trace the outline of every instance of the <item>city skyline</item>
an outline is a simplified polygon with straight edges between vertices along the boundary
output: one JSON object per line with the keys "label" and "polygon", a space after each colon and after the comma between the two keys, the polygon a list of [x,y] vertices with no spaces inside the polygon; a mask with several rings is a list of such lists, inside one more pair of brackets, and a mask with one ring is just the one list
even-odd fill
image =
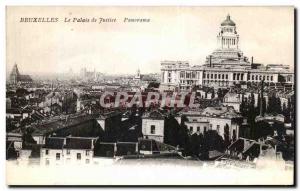
{"label": "city skyline", "polygon": [[[18,64],[21,72],[30,74],[47,73],[65,73],[72,69],[74,73],[79,73],[80,69],[85,67],[89,70],[111,74],[135,74],[138,68],[143,73],[158,73],[160,69],[160,62],[164,60],[187,60],[192,65],[200,65],[204,64],[206,56],[216,49],[216,37],[221,23],[229,13],[237,26],[237,31],[240,35],[240,48],[248,58],[254,56],[254,62],[265,64],[282,64],[289,65],[293,70],[294,60],[294,13],[292,7],[256,7],[256,14],[252,14],[254,9],[247,7],[176,7],[176,12],[173,7],[144,7],[142,12],[133,7],[121,7],[117,8],[105,7],[94,7],[87,12],[85,8],[71,7],[54,7],[50,9],[44,9],[40,7],[34,7],[30,9],[25,9],[21,7],[9,7],[8,12],[7,29],[7,65],[6,74],[9,74],[14,64]],[[62,20],[66,17],[87,18],[100,16],[110,18],[116,18],[118,22],[96,24],[88,23],[26,23],[19,22],[20,17],[35,17],[57,17]],[[151,22],[139,23],[123,23],[124,17],[133,18],[149,18]],[[274,11],[278,17],[274,20]],[[122,67],[122,72],[117,68]],[[31,39],[35,39],[34,44]]]}

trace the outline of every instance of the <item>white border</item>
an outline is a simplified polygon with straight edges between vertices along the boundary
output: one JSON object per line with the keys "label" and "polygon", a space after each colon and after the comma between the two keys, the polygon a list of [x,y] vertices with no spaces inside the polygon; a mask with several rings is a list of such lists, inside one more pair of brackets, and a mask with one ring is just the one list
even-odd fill
{"label": "white border", "polygon": [[[0,0],[0,32],[1,36],[0,41],[0,58],[1,62],[0,67],[1,84],[0,82],[1,94],[0,109],[2,125],[1,126],[2,130],[0,132],[2,141],[0,145],[1,155],[0,159],[1,163],[1,168],[0,180],[1,190],[6,190],[11,189],[6,186],[5,155],[5,104],[5,81],[6,69],[5,44],[6,40],[5,35],[5,7],[8,5],[24,6],[27,5],[41,5],[45,6],[50,5],[95,5],[101,5],[106,6],[110,5],[127,6],[134,6],[132,5],[141,6],[234,6],[271,6],[290,5],[294,6],[299,9],[300,6],[300,1],[286,0],[242,0],[207,0],[199,2],[196,0],[142,0],[113,0],[109,1],[101,0],[50,0],[46,1],[36,0]],[[297,90],[299,89],[298,74],[299,76],[299,67],[298,62],[294,65],[298,65],[297,70]],[[295,27],[299,26],[299,18],[297,18]],[[20,190],[30,190],[35,188],[20,188]],[[297,103],[299,104],[299,92],[297,91]],[[294,54],[299,55],[299,46]],[[297,109],[297,119],[300,120],[300,115]],[[297,154],[299,157],[299,148],[297,144]],[[299,185],[299,173],[296,179]],[[297,46],[299,43],[299,37],[297,37]],[[297,137],[299,137],[299,130],[297,130]],[[46,190],[50,190],[52,188],[42,188]],[[57,190],[64,190],[64,188],[58,188]],[[83,190],[86,188],[81,188],[78,190]],[[299,165],[298,160],[297,162],[297,168]],[[118,190],[121,188],[117,188],[113,190]],[[299,10],[297,12],[298,16],[299,17]],[[261,188],[262,191],[265,188]],[[297,61],[300,59],[298,57]]]}

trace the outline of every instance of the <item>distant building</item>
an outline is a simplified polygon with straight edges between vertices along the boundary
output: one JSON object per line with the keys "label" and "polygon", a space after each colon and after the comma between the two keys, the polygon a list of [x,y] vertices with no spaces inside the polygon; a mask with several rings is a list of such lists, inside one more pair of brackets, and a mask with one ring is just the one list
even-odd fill
{"label": "distant building", "polygon": [[155,140],[159,142],[163,142],[164,140],[164,129],[165,117],[162,113],[157,110],[155,110],[153,111],[144,113],[144,114],[142,117],[142,133],[144,138],[147,139],[151,139]]}
{"label": "distant building", "polygon": [[28,75],[21,75],[18,69],[18,67],[16,63],[15,65],[14,65],[9,77],[9,82],[13,84],[22,83],[31,83],[33,82],[32,78]]}
{"label": "distant building", "polygon": [[240,112],[240,106],[242,102],[242,95],[240,94],[235,93],[231,92],[228,92],[224,97],[223,101],[223,105],[226,106],[231,106],[236,110],[234,111]]}

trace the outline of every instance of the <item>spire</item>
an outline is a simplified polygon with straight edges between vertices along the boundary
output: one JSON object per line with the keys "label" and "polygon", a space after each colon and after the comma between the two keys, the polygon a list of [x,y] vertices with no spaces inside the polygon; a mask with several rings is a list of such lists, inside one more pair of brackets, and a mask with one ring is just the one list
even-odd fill
{"label": "spire", "polygon": [[228,12],[226,20],[230,20],[230,14]]}

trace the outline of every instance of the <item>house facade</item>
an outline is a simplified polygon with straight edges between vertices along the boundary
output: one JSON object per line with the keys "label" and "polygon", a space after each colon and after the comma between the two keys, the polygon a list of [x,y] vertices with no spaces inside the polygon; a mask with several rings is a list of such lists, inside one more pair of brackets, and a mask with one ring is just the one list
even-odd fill
{"label": "house facade", "polygon": [[148,112],[146,112],[142,117],[142,130],[143,138],[147,139],[151,139],[155,140],[159,142],[163,142],[164,140],[164,131],[165,117],[162,113],[157,110],[154,111]]}
{"label": "house facade", "polygon": [[75,164],[88,164],[92,163],[94,155],[94,145],[98,138],[94,137],[68,137],[64,138],[60,137],[50,137],[46,139],[45,146],[41,148],[40,153],[40,165],[53,165],[66,164],[70,165]]}

